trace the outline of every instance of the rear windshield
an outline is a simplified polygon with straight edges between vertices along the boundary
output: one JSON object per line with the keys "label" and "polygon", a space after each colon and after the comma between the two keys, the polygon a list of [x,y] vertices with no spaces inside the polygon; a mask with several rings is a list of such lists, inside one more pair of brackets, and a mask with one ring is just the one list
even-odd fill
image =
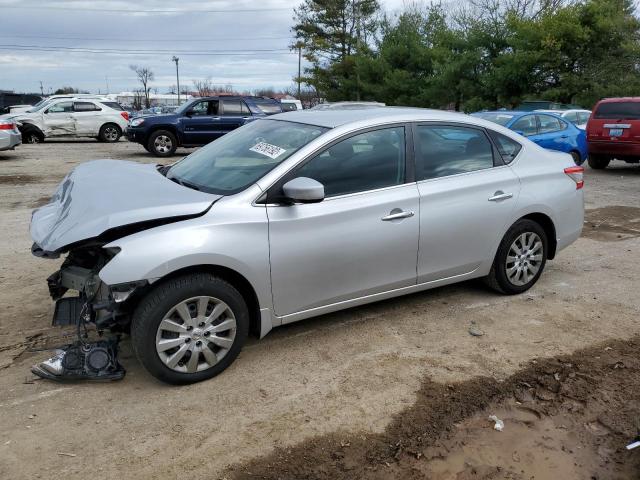
{"label": "rear windshield", "polygon": [[254,99],[253,102],[263,113],[268,114],[273,114],[282,112],[282,109],[279,103],[270,100],[264,99]]}
{"label": "rear windshield", "polygon": [[596,119],[626,119],[631,120],[640,119],[640,102],[613,102],[609,103],[601,103],[592,115]]}
{"label": "rear windshield", "polygon": [[119,103],[115,102],[99,102],[102,104],[106,106],[115,110],[122,111],[123,109]]}
{"label": "rear windshield", "polygon": [[503,126],[506,126],[514,116],[514,115],[504,113],[484,112],[480,112],[478,113],[474,113],[473,116],[486,120],[490,121]]}

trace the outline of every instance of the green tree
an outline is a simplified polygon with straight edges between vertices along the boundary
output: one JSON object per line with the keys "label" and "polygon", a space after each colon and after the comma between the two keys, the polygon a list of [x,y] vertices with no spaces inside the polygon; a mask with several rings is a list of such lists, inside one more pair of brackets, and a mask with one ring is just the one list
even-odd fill
{"label": "green tree", "polygon": [[380,8],[378,0],[305,0],[294,12],[295,24],[293,28],[296,39],[291,48],[302,48],[305,59],[312,65],[305,72],[304,82],[313,86],[329,98],[339,100],[358,98],[360,94],[358,74],[356,70],[356,57],[370,53],[370,43],[377,28],[377,18]]}

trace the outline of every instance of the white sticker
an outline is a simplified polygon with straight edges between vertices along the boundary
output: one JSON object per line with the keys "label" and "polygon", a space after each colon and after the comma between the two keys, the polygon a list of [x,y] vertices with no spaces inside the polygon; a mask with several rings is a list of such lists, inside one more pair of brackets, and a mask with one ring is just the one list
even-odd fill
{"label": "white sticker", "polygon": [[267,156],[272,159],[275,159],[287,150],[274,145],[265,142],[261,142],[250,148],[250,150],[263,155]]}

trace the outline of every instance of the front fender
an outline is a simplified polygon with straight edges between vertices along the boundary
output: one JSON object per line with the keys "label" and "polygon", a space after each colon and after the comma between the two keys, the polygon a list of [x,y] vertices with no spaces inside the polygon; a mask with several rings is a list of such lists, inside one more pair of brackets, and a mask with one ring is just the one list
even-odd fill
{"label": "front fender", "polygon": [[145,280],[152,283],[175,271],[188,267],[201,266],[217,266],[229,268],[243,276],[252,286],[257,296],[261,308],[271,308],[271,292],[269,262],[268,227],[265,208],[249,206],[242,207],[242,214],[233,208],[219,208],[215,206],[211,211],[201,217],[158,227],[125,237],[108,244],[105,248],[117,247],[121,250],[99,273],[100,279],[109,285]]}

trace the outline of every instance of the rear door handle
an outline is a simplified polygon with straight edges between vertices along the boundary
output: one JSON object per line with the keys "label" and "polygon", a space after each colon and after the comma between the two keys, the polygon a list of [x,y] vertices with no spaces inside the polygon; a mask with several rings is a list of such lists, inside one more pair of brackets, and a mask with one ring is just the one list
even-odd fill
{"label": "rear door handle", "polygon": [[488,199],[488,201],[498,202],[504,200],[509,199],[513,197],[513,193],[505,193],[501,191],[496,191],[493,196]]}
{"label": "rear door handle", "polygon": [[382,221],[389,221],[406,218],[413,217],[415,213],[412,211],[402,211],[398,209],[394,209],[391,213],[381,218]]}

